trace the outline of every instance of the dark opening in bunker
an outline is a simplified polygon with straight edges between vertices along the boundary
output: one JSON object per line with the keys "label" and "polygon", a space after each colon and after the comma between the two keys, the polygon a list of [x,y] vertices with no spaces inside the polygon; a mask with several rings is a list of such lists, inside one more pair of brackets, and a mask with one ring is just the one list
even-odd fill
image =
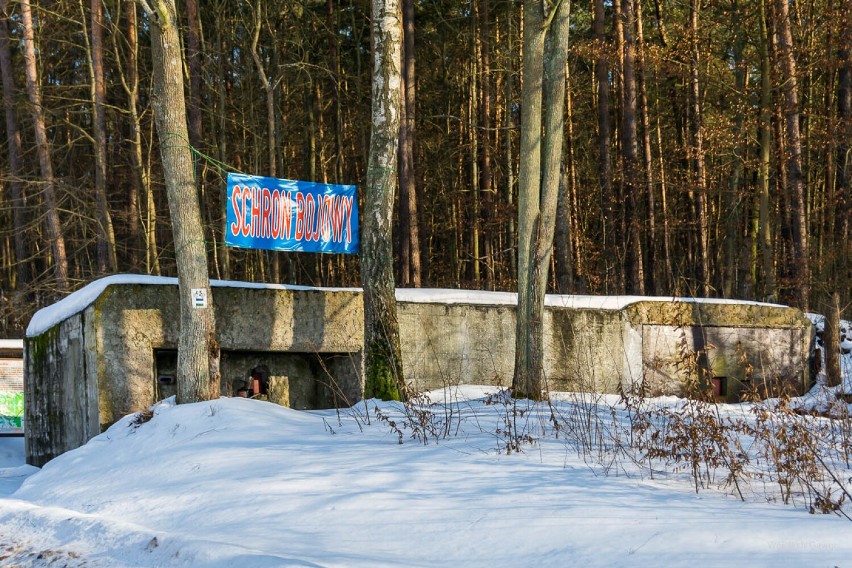
{"label": "dark opening in bunker", "polygon": [[719,376],[714,376],[711,380],[712,393],[715,398],[724,398],[728,396],[728,392],[727,377]]}
{"label": "dark opening in bunker", "polygon": [[[222,350],[220,363],[221,381],[221,395],[250,397],[265,400],[300,410],[345,407],[353,404],[361,399],[362,390],[360,380],[361,353],[329,353],[230,351]],[[169,349],[155,349],[154,390],[156,401],[176,394],[177,351]]]}

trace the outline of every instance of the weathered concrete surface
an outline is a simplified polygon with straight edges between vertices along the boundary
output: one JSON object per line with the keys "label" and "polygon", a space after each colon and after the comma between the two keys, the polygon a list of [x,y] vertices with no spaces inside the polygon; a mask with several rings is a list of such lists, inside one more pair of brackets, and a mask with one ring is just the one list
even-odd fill
{"label": "weathered concrete surface", "polygon": [[667,395],[688,396],[695,395],[697,391],[711,388],[714,378],[721,387],[717,399],[733,402],[741,400],[743,396],[775,397],[783,391],[793,394],[801,393],[808,388],[810,381],[808,358],[812,348],[813,330],[809,320],[798,310],[792,308],[751,304],[638,302],[627,307],[626,312],[632,328],[641,329],[642,393],[651,396]]}
{"label": "weathered concrete surface", "polygon": [[98,418],[98,386],[96,373],[90,372],[94,351],[90,340],[92,329],[84,324],[83,313],[62,322],[36,338],[28,338],[26,342],[24,391],[25,403],[25,442],[28,463],[40,466],[59,454],[82,445],[101,431]]}
{"label": "weathered concrete surface", "polygon": [[[549,390],[578,390],[611,393],[644,391],[649,394],[684,394],[691,378],[682,365],[683,354],[697,352],[696,361],[705,368],[702,377],[721,376],[731,379],[727,398],[735,401],[747,380],[757,386],[787,385],[800,392],[808,386],[807,364],[812,333],[809,320],[791,308],[737,304],[641,301],[613,307],[548,307],[545,313],[545,366]],[[124,415],[140,410],[173,393],[174,386],[160,380],[174,374],[178,334],[177,285],[157,282],[109,284],[83,309],[50,328],[26,339],[26,411],[28,460],[36,466],[83,443]],[[301,409],[351,405],[363,397],[362,366],[363,311],[361,294],[358,290],[243,287],[219,286],[212,293],[222,354],[222,395],[231,396],[250,381],[253,369],[265,376],[269,400]],[[486,294],[465,303],[442,302],[440,293],[398,302],[404,372],[413,389],[419,391],[460,384],[510,385],[514,359],[515,307]]]}
{"label": "weathered concrete surface", "polygon": [[[227,394],[233,382],[249,370],[267,360],[280,367],[275,373],[290,376],[290,397],[299,406],[318,407],[304,391],[314,388],[301,382],[313,382],[317,376],[308,372],[304,363],[299,369],[296,360],[278,361],[272,356],[254,358],[254,365],[246,360],[242,371],[232,369],[239,353],[298,353],[309,355],[333,353],[358,355],[361,349],[362,317],[360,294],[342,291],[253,289],[221,287],[212,292],[217,324],[217,335],[223,354],[223,393]],[[102,429],[128,413],[147,407],[155,401],[155,351],[177,349],[180,319],[176,286],[121,285],[108,287],[88,310],[89,318],[97,321],[98,376],[102,394],[100,419]],[[354,401],[360,398],[359,390],[348,384],[342,389]],[[351,373],[342,380],[352,380]]]}

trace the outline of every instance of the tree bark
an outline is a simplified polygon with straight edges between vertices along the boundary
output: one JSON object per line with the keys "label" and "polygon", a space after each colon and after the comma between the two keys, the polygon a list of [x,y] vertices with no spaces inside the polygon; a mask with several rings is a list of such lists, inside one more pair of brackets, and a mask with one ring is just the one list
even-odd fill
{"label": "tree bark", "polygon": [[565,106],[567,129],[565,142],[568,164],[563,170],[561,178],[557,205],[556,222],[554,237],[554,248],[557,292],[563,294],[580,293],[577,281],[578,268],[580,268],[578,239],[579,209],[577,199],[577,181],[574,143],[572,85],[569,65],[566,61],[565,78],[566,85]]}
{"label": "tree bark", "polygon": [[623,36],[622,76],[623,80],[623,103],[621,137],[621,148],[623,168],[623,183],[625,196],[624,209],[624,216],[627,226],[626,277],[626,293],[645,295],[645,283],[639,220],[641,216],[637,194],[641,191],[641,186],[636,183],[640,174],[637,146],[637,102],[635,66],[636,60],[635,22],[633,6],[633,0],[620,0]]}
{"label": "tree bark", "polygon": [[[515,181],[512,132],[515,124],[513,113],[512,97],[514,81],[514,50],[512,28],[513,19],[511,13],[507,20],[507,44],[508,48],[507,67],[505,72],[504,89],[505,108],[504,127],[506,131],[505,141],[504,166],[506,179],[505,190],[505,200],[509,209],[513,208],[514,204]],[[506,248],[513,252],[516,248],[516,231],[514,217],[510,214],[505,236],[507,244]],[[515,279],[517,275],[517,255],[510,253],[508,274],[510,279]]]}
{"label": "tree bark", "polygon": [[839,386],[842,381],[842,377],[840,365],[840,333],[839,335],[841,314],[839,293],[835,291],[830,297],[829,301],[826,306],[826,315],[824,325],[823,341],[825,350],[825,362],[826,386],[832,387]]}
{"label": "tree bark", "polygon": [[493,190],[492,165],[492,126],[491,105],[492,101],[491,86],[491,61],[490,14],[489,0],[477,0],[476,13],[478,21],[478,53],[479,117],[477,121],[479,127],[476,136],[478,137],[479,177],[477,181],[479,188],[480,221],[485,228],[482,235],[482,258],[484,259],[486,288],[493,289],[494,266],[491,251],[491,236],[488,229]]}
{"label": "tree bark", "polygon": [[402,64],[403,76],[403,99],[399,146],[400,218],[402,265],[402,285],[421,286],[420,240],[419,235],[416,176],[414,155],[415,125],[415,98],[416,94],[414,36],[414,0],[402,0],[402,13],[404,30],[403,35],[404,43]]}
{"label": "tree bark", "polygon": [[651,280],[650,290],[656,295],[663,295],[664,267],[659,250],[657,233],[656,204],[656,196],[651,138],[650,112],[646,84],[646,76],[644,27],[641,0],[635,0],[636,37],[636,82],[638,93],[638,100],[641,112],[642,134],[642,147],[647,213],[648,227],[646,246],[647,256],[647,264],[646,277]]}
{"label": "tree bark", "polygon": [[703,140],[701,97],[699,75],[700,54],[698,33],[699,29],[699,13],[701,5],[701,0],[691,0],[690,7],[691,53],[690,64],[690,97],[692,110],[691,119],[693,163],[694,171],[694,182],[697,196],[698,222],[697,238],[698,252],[697,288],[703,296],[709,297],[711,289],[710,278],[708,220],[708,202],[706,174]]}
{"label": "tree bark", "polygon": [[16,289],[20,300],[25,301],[28,287],[30,283],[29,266],[30,249],[26,235],[26,199],[21,182],[22,172],[21,158],[22,154],[21,137],[15,110],[15,101],[16,91],[12,66],[8,24],[9,17],[7,0],[3,0],[0,6],[0,76],[2,80],[8,157],[9,161],[9,185],[13,215]]}
{"label": "tree bark", "polygon": [[[570,4],[569,0],[562,0],[552,6],[550,13],[546,14],[541,3],[534,2],[524,6],[524,74],[522,92],[521,138],[519,181],[518,276],[518,305],[516,315],[516,340],[513,388],[515,396],[541,400],[545,390],[543,321],[545,296],[553,244],[563,148],[565,82],[565,62],[567,57]],[[542,96],[546,102],[542,122]]]}
{"label": "tree bark", "polygon": [[362,236],[361,268],[364,291],[364,335],[365,397],[397,400],[406,392],[401,358],[393,272],[392,241],[392,213],[397,181],[397,158],[402,100],[401,58],[402,54],[402,17],[399,0],[372,0],[372,35],[374,66],[372,73],[372,114],[370,148],[365,192]]}
{"label": "tree bark", "polygon": [[[127,110],[130,115],[130,134],[128,140],[131,147],[130,155],[131,165],[127,210],[127,217],[129,242],[127,247],[129,268],[133,273],[141,269],[139,259],[142,246],[140,231],[140,195],[142,191],[141,160],[141,143],[138,162],[135,155],[135,136],[140,130],[136,105],[138,104],[138,66],[137,59],[138,55],[136,21],[136,7],[135,0],[121,0],[124,9],[127,28],[125,33],[115,33],[113,38],[120,37],[125,41],[127,62],[123,65],[117,42],[113,42],[119,69],[119,75],[124,91],[128,96]],[[137,99],[133,98],[131,85],[136,85]],[[124,65],[128,67],[125,72]]]}
{"label": "tree bark", "polygon": [[[277,162],[276,155],[277,145],[275,123],[275,107],[274,86],[271,79],[266,73],[257,49],[262,25],[262,16],[263,6],[261,0],[257,0],[254,10],[254,24],[251,48],[251,54],[257,70],[258,75],[266,95],[266,118],[268,154],[268,176],[277,177]],[[315,179],[312,174],[311,180]]]}
{"label": "tree bark", "polygon": [[[742,107],[736,104],[733,123],[733,135],[735,142],[733,150],[733,160],[729,181],[729,195],[722,202],[730,220],[724,239],[725,243],[725,256],[722,287],[723,297],[730,298],[736,294],[740,297],[752,297],[752,287],[740,273],[741,266],[750,264],[747,260],[743,262],[741,258],[746,257],[750,247],[744,245],[744,232],[743,211],[741,194],[744,171],[744,158],[747,146],[741,140],[745,138],[743,133],[744,119]],[[738,32],[733,42],[731,63],[734,69],[736,91],[739,96],[745,96],[747,79],[743,56],[745,37],[742,32]],[[735,1],[733,8],[737,10],[738,6]]]}
{"label": "tree bark", "polygon": [[186,32],[186,42],[185,46],[190,89],[189,94],[188,117],[189,138],[193,147],[201,148],[203,140],[201,105],[202,77],[200,39],[201,34],[199,25],[197,0],[185,0],[187,25]]}
{"label": "tree bark", "polygon": [[36,147],[44,188],[43,192],[45,205],[45,220],[48,238],[51,243],[55,272],[57,291],[64,292],[69,289],[68,272],[68,262],[58,209],[50,144],[48,140],[37,70],[35,50],[33,21],[30,0],[21,0],[20,5],[24,36],[23,41],[27,90],[31,108]]}
{"label": "tree bark", "polygon": [[91,24],[91,51],[93,83],[92,88],[94,116],[95,164],[95,191],[98,215],[98,271],[102,274],[114,272],[118,267],[115,236],[106,188],[107,184],[107,142],[105,105],[106,107],[106,87],[104,69],[104,48],[103,41],[104,21],[102,0],[91,0],[90,6]]}
{"label": "tree bark", "polygon": [[[257,0],[254,10],[254,26],[251,47],[251,54],[266,96],[266,120],[268,155],[268,176],[277,178],[278,146],[275,101],[275,85],[271,77],[266,72],[258,51],[258,44],[263,21],[263,4],[261,0]],[[305,98],[306,112],[308,116],[309,132],[307,139],[309,150],[306,154],[308,160],[309,180],[317,180],[314,167],[316,163],[315,156],[316,140],[313,125],[314,112],[311,102],[313,93],[308,89]],[[280,259],[278,251],[268,251],[272,261],[271,272],[271,281],[277,284],[280,280]]]}
{"label": "tree bark", "polygon": [[142,138],[142,125],[139,110],[138,29],[136,0],[125,0],[127,7],[127,27],[126,38],[128,55],[127,60],[127,78],[123,85],[128,98],[131,134],[130,141],[132,148],[130,153],[133,172],[133,184],[141,188],[145,197],[144,223],[140,214],[138,219],[131,219],[132,226],[131,235],[139,223],[143,223],[145,247],[145,269],[148,274],[161,275],[157,241],[157,215],[153,189],[151,183],[149,170],[145,163]]}
{"label": "tree bark", "polygon": [[841,16],[843,23],[838,60],[839,65],[837,106],[840,125],[840,132],[836,162],[835,220],[834,224],[836,255],[835,281],[839,287],[844,280],[848,281],[852,248],[850,244],[850,210],[852,187],[852,127],[852,0],[842,0]]}
{"label": "tree bark", "polygon": [[773,247],[773,235],[770,210],[771,194],[770,175],[772,136],[772,87],[769,32],[767,24],[764,0],[760,0],[760,25],[761,35],[760,39],[761,83],[759,137],[759,172],[760,188],[759,193],[758,236],[764,281],[764,291],[763,296],[766,301],[773,302],[777,299],[776,276]]}
{"label": "tree bark", "polygon": [[594,0],[594,19],[593,23],[597,54],[595,64],[595,74],[597,86],[597,115],[598,131],[597,136],[598,158],[598,174],[600,186],[600,195],[602,222],[602,247],[607,254],[608,236],[614,221],[614,198],[612,184],[611,131],[610,104],[610,78],[608,60],[608,46],[605,33],[605,23],[604,0]]}
{"label": "tree bark", "polygon": [[781,67],[782,90],[784,95],[784,113],[786,125],[787,157],[788,169],[787,176],[788,192],[793,202],[793,245],[792,274],[798,294],[798,308],[807,311],[809,305],[810,289],[809,247],[804,184],[802,168],[802,144],[800,130],[799,100],[796,61],[793,51],[791,26],[788,0],[776,0],[776,5],[778,32],[778,44]]}
{"label": "tree bark", "polygon": [[[155,120],[160,141],[160,149],[174,237],[180,300],[180,332],[177,367],[177,403],[186,403],[217,398],[220,390],[219,363],[219,348],[215,333],[215,325],[201,215],[196,189],[192,154],[189,147],[178,23],[174,0],[156,0],[148,16],[151,31],[153,72],[152,99]],[[194,301],[195,290],[207,295],[207,307],[200,309]],[[148,4],[140,0],[146,8]]]}

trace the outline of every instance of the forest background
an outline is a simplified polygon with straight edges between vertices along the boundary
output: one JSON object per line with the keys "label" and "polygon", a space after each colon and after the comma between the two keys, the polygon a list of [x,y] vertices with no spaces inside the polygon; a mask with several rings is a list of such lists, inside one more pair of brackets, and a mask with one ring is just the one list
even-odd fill
{"label": "forest background", "polygon": [[[852,301],[852,243],[849,232],[852,167],[852,0],[591,0],[571,3],[564,151],[550,291],[562,293],[686,295],[778,301],[817,311]],[[0,61],[6,134],[0,146],[0,336],[20,337],[32,312],[99,276],[117,272],[175,275],[175,255],[151,102],[150,28],[134,0],[0,0]],[[190,138],[168,141],[193,147],[211,277],[227,279],[327,286],[360,286],[358,257],[229,249],[223,246],[225,171],[336,183],[364,184],[369,150],[371,57],[370,8],[368,0],[184,0],[179,3]],[[399,187],[394,236],[396,285],[517,291],[517,219],[523,3],[513,0],[403,0],[405,110],[400,131]]]}

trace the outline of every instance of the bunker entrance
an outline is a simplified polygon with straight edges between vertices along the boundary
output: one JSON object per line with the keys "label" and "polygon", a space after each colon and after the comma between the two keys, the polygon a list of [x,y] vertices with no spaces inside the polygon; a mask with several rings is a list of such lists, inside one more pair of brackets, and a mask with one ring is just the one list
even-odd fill
{"label": "bunker entrance", "polygon": [[[300,410],[331,408],[350,406],[361,399],[361,353],[316,353],[282,352],[227,351],[222,350],[220,365],[222,397],[243,396],[265,400]],[[177,350],[160,349],[155,351],[155,396],[158,401],[176,394]]]}

